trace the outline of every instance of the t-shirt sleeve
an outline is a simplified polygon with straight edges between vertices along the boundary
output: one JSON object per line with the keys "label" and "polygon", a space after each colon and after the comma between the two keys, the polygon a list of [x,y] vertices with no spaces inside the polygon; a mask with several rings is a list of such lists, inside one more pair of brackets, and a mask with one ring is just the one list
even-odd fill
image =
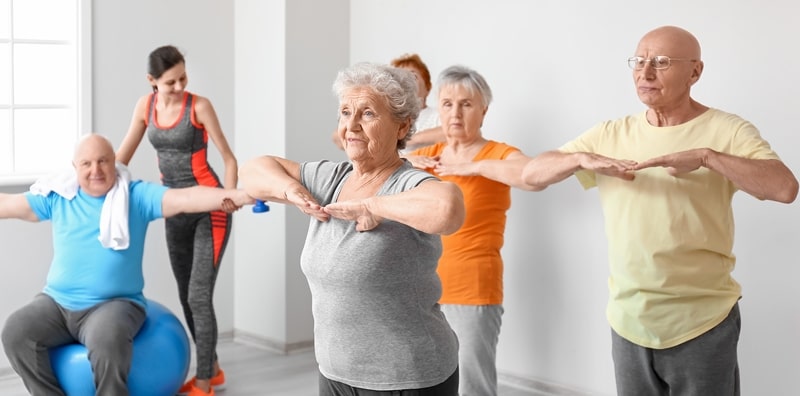
{"label": "t-shirt sleeve", "polygon": [[129,204],[143,216],[148,222],[163,217],[162,206],[163,197],[168,188],[162,185],[153,183],[145,182],[139,180],[132,181],[129,187]]}
{"label": "t-shirt sleeve", "polygon": [[36,194],[29,192],[24,192],[25,196],[32,210],[39,220],[42,221],[50,220],[52,217],[52,199],[56,193],[55,192],[51,192],[46,196]]}
{"label": "t-shirt sleeve", "polygon": [[333,162],[326,160],[321,161],[307,162],[300,164],[300,182],[312,195],[320,205],[324,206],[332,202],[337,188],[346,173],[353,166],[348,162]]}
{"label": "t-shirt sleeve", "polygon": [[398,174],[396,184],[392,189],[396,193],[408,191],[418,186],[424,182],[432,180],[438,181],[439,179],[426,171],[415,168],[409,163],[407,161],[407,168],[402,173]]}
{"label": "t-shirt sleeve", "polygon": [[[604,122],[597,124],[576,138],[559,147],[558,151],[565,153],[592,152],[596,152],[595,143],[608,123]],[[584,189],[588,189],[596,187],[596,173],[589,170],[582,169],[573,173]]]}
{"label": "t-shirt sleeve", "polygon": [[746,158],[763,160],[770,159],[780,159],[776,152],[772,150],[770,145],[760,134],[757,128],[751,123],[743,119],[733,136],[731,144],[732,154]]}

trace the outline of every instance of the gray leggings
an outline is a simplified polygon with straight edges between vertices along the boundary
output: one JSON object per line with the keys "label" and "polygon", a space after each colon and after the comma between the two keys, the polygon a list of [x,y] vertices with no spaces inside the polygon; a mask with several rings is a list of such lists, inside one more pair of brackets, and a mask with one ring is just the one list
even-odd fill
{"label": "gray leggings", "polygon": [[146,315],[144,307],[130,300],[114,299],[85,310],[69,311],[60,306],[50,297],[40,293],[31,302],[13,313],[5,323],[2,333],[2,343],[11,366],[20,376],[29,393],[34,396],[64,395],[52,369],[48,349],[77,341],[86,347],[94,376],[94,380],[98,395],[128,396],[127,379],[131,363],[133,339],[144,322]]}
{"label": "gray leggings", "polygon": [[178,292],[186,322],[196,346],[196,379],[210,379],[213,375],[213,367],[217,359],[216,350],[218,335],[217,321],[213,304],[213,295],[220,264],[231,230],[231,215],[220,211],[206,213],[178,215],[165,220],[166,239],[172,268],[178,288]]}
{"label": "gray leggings", "polygon": [[492,396],[497,395],[496,353],[504,308],[500,305],[466,305],[442,304],[441,309],[459,340],[459,396]]}
{"label": "gray leggings", "polygon": [[738,396],[740,392],[737,346],[741,327],[739,308],[737,303],[723,322],[700,336],[677,346],[665,349],[654,349],[642,347],[627,341],[612,330],[612,349],[617,389],[617,394],[621,396],[659,395],[704,396]]}

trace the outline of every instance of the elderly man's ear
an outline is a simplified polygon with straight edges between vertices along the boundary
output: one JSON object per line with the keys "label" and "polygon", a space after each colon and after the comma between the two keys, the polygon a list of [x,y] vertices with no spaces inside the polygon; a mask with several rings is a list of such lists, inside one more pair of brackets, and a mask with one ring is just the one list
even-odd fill
{"label": "elderly man's ear", "polygon": [[701,61],[697,61],[699,62],[696,62],[692,70],[691,79],[691,84],[689,85],[694,85],[699,79],[702,74],[704,67],[704,63]]}

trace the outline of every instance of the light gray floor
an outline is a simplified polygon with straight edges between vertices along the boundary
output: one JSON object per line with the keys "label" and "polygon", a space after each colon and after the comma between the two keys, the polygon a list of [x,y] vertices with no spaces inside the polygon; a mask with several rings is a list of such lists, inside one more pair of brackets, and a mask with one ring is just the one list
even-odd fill
{"label": "light gray floor", "polygon": [[[256,347],[230,341],[221,341],[218,350],[219,358],[227,379],[225,389],[219,392],[219,396],[313,396],[317,394],[317,382],[318,372],[312,351],[286,355],[281,355]],[[0,396],[25,396],[27,393],[22,383],[16,376],[0,378]],[[534,394],[510,387],[500,386],[499,396],[534,396]]]}

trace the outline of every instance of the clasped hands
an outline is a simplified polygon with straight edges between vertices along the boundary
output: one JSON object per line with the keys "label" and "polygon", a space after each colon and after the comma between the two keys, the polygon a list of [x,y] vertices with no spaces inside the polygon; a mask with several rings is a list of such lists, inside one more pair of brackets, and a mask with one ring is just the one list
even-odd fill
{"label": "clasped hands", "polygon": [[240,209],[245,205],[251,205],[255,203],[255,199],[248,195],[244,190],[240,189],[232,190],[231,195],[232,196],[223,198],[221,206],[221,210],[227,213],[232,213]]}

